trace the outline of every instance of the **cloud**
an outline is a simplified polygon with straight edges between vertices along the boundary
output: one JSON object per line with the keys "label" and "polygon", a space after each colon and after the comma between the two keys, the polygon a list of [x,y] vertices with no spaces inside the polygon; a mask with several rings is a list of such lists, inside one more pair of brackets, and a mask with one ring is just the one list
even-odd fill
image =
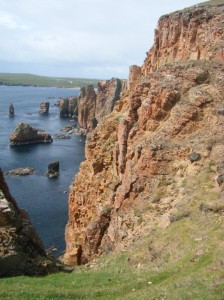
{"label": "cloud", "polygon": [[[1,61],[10,62],[11,69],[14,62],[15,72],[37,72],[45,75],[70,76],[101,77],[118,76],[127,77],[129,64],[142,64],[145,57],[145,53],[152,46],[154,31],[158,19],[162,14],[198,3],[197,0],[184,0],[180,3],[174,0],[167,0],[162,3],[148,0],[106,0],[37,0],[0,0],[1,5],[0,20],[0,32],[1,38],[0,57]],[[7,64],[0,63],[0,71],[7,71]]]}
{"label": "cloud", "polygon": [[28,30],[28,26],[24,23],[16,20],[16,19],[13,14],[10,13],[6,11],[0,11],[0,28],[3,28],[7,30],[7,29],[14,30],[18,29],[23,30]]}

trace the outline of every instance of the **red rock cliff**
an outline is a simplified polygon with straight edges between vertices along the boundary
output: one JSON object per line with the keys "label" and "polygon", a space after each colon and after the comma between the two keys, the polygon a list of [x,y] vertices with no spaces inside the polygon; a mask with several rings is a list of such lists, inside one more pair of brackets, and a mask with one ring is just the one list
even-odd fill
{"label": "red rock cliff", "polygon": [[[103,119],[89,137],[86,147],[86,160],[81,165],[80,170],[71,186],[69,198],[69,218],[66,230],[66,252],[63,260],[70,265],[84,263],[101,254],[126,248],[136,241],[144,232],[149,231],[157,224],[163,228],[168,227],[179,208],[191,203],[191,192],[188,196],[182,186],[182,182],[190,176],[201,174],[211,161],[217,165],[216,174],[217,178],[224,178],[224,150],[222,125],[224,125],[224,87],[223,83],[224,71],[223,56],[217,54],[222,52],[223,35],[221,30],[224,6],[204,8],[197,7],[163,17],[159,21],[160,31],[156,33],[155,43],[142,68],[143,76],[139,76],[139,67],[130,68],[129,88],[115,105],[113,112]],[[212,36],[219,32],[216,42],[217,49],[211,55],[211,45],[204,45],[206,36]],[[200,47],[200,56],[195,57],[191,55]],[[224,197],[222,188],[218,193],[218,197]],[[224,179],[217,184],[214,176],[214,184],[222,186]],[[180,36],[182,40],[182,46],[180,46]],[[201,61],[209,56],[209,60]],[[165,65],[165,62],[175,62]],[[191,47],[187,44],[191,40]],[[176,44],[178,51],[174,50]],[[184,36],[187,42],[183,42]]]}
{"label": "red rock cliff", "polygon": [[224,60],[224,42],[223,38],[224,28],[224,10],[222,5],[218,6],[201,6],[195,7],[181,11],[175,12],[169,15],[162,16],[159,21],[155,33],[154,44],[150,51],[147,53],[147,57],[142,68],[143,75],[147,75],[149,72],[157,70],[161,66],[167,63],[176,61],[195,60],[199,59],[202,60]]}

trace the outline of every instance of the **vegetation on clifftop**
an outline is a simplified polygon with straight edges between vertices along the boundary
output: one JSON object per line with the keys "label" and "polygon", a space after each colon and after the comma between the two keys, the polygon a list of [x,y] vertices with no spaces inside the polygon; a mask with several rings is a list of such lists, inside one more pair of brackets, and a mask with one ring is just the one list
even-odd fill
{"label": "vegetation on clifftop", "polygon": [[51,77],[34,75],[32,74],[24,74],[4,73],[0,73],[0,85],[17,86],[29,86],[50,87],[62,87],[67,88],[82,87],[88,85],[94,85],[95,88],[96,86],[98,81],[97,79],[75,78]]}

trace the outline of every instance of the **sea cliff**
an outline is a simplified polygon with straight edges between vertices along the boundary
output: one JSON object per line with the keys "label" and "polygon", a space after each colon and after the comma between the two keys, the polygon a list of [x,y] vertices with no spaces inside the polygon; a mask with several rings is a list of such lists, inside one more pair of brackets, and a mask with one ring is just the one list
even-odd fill
{"label": "sea cliff", "polygon": [[[224,177],[224,148],[223,139],[224,79],[223,33],[224,5],[208,5],[193,7],[161,17],[157,27],[153,46],[149,51],[142,67],[135,66],[130,68],[129,81],[120,98],[114,105],[113,111],[100,120],[96,128],[88,138],[86,146],[86,159],[81,165],[80,170],[71,185],[69,196],[69,217],[66,229],[66,252],[64,256],[64,262],[71,265],[85,263],[102,254],[128,249],[141,240],[147,233],[152,232],[151,248],[156,247],[156,236],[153,240],[153,232],[165,231],[176,221],[194,216],[193,220],[200,220],[205,212],[213,212],[215,206],[219,208],[223,193],[223,181],[217,180]],[[212,196],[204,196],[205,190],[207,194]]]}

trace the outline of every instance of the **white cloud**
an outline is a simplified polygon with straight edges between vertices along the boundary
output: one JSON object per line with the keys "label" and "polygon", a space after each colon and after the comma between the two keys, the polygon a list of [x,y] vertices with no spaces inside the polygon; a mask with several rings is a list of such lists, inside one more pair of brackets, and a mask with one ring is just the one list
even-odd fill
{"label": "white cloud", "polygon": [[[142,64],[146,53],[152,45],[155,26],[159,17],[165,13],[198,3],[197,0],[183,0],[179,3],[175,0],[167,0],[162,3],[148,0],[50,0],[9,0],[0,0],[1,7],[0,18],[0,33],[1,39],[0,60],[10,62],[10,67],[14,62],[15,72],[36,72],[48,75],[79,76],[81,72],[84,77],[99,77],[119,76],[123,77],[127,75],[129,64]],[[6,71],[6,64],[0,64],[0,71]],[[27,62],[30,66],[27,71]],[[60,64],[60,69],[56,68]],[[24,71],[22,68],[24,62]]]}
{"label": "white cloud", "polygon": [[7,29],[5,30],[10,29],[11,31],[11,29],[15,30],[16,29],[27,30],[28,28],[28,26],[24,23],[16,20],[13,14],[10,13],[6,11],[0,11],[0,28]]}

